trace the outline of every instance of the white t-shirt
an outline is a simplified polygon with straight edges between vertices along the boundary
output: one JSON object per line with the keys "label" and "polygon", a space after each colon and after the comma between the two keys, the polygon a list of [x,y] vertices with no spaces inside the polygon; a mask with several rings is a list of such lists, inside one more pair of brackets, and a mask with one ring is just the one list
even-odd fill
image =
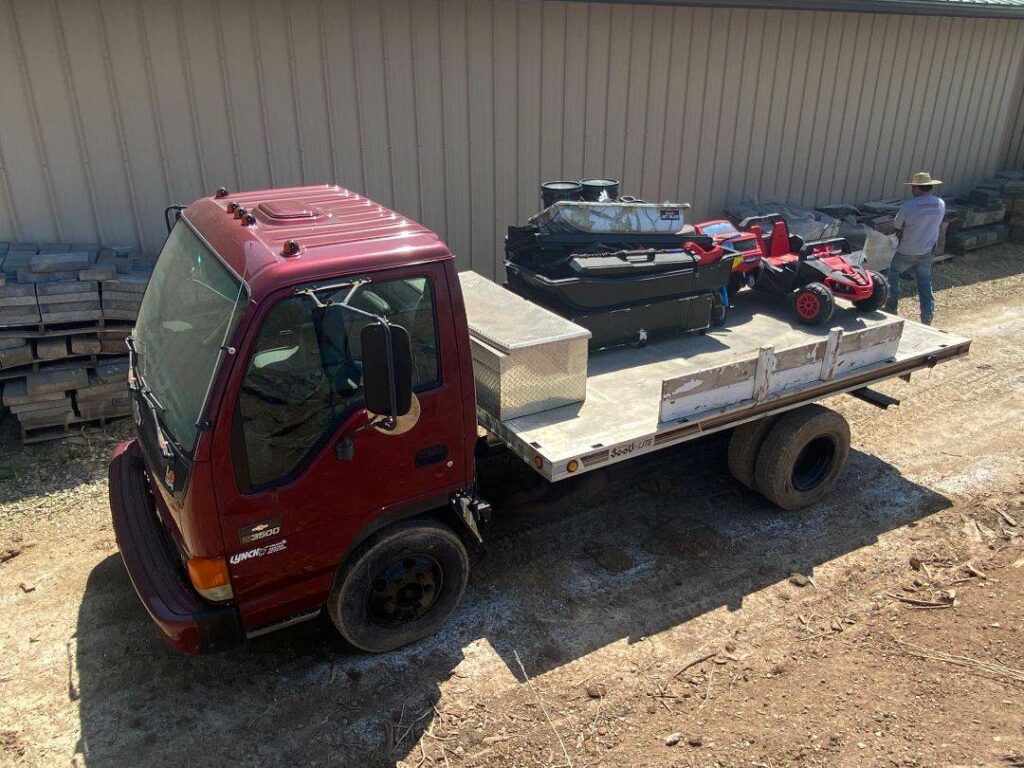
{"label": "white t-shirt", "polygon": [[931,253],[937,242],[941,225],[945,212],[945,201],[932,193],[911,198],[902,205],[895,218],[895,228],[902,231],[897,252],[909,256],[916,256]]}

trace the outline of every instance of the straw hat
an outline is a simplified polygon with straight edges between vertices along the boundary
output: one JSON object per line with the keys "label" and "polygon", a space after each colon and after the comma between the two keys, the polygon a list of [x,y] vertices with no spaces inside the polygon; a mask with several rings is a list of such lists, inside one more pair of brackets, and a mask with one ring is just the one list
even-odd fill
{"label": "straw hat", "polygon": [[910,186],[933,186],[942,184],[942,180],[932,179],[929,172],[916,172],[910,181],[904,182],[905,185]]}

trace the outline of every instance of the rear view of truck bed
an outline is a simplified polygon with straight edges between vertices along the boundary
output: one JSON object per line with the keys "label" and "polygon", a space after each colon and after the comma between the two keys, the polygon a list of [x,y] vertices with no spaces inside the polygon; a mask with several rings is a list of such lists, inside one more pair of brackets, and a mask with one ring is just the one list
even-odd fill
{"label": "rear view of truck bed", "polygon": [[[967,353],[969,339],[880,312],[861,314],[839,307],[830,327],[815,328],[791,323],[786,305],[746,291],[737,296],[727,324],[704,335],[682,334],[657,340],[643,347],[626,346],[589,353],[585,400],[504,420],[492,409],[478,408],[479,422],[546,478],[553,481],[828,397],[906,374]],[[474,291],[482,277],[464,272],[463,286],[471,330],[485,300],[487,313],[495,313],[502,296],[490,290]]]}

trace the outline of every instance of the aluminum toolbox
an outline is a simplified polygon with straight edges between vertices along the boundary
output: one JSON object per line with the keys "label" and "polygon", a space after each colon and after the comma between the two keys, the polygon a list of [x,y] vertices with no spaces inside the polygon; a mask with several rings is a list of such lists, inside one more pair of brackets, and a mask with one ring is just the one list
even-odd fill
{"label": "aluminum toolbox", "polygon": [[500,422],[584,401],[586,396],[587,363],[589,331],[530,302],[473,272],[461,272],[459,276],[463,292],[471,343],[478,409]]}

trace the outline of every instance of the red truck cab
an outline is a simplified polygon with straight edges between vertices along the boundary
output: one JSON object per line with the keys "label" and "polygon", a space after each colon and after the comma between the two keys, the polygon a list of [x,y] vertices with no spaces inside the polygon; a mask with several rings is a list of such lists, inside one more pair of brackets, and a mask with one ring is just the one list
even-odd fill
{"label": "red truck cab", "polygon": [[326,607],[346,640],[365,651],[388,650],[434,631],[461,596],[468,570],[459,521],[473,528],[476,421],[472,367],[463,301],[452,254],[435,233],[353,192],[327,185],[232,194],[222,190],[181,210],[158,260],[131,338],[131,388],[138,435],[116,449],[109,471],[112,518],[125,565],[147,610],[172,645],[193,654],[223,649],[252,636],[315,616]]}

